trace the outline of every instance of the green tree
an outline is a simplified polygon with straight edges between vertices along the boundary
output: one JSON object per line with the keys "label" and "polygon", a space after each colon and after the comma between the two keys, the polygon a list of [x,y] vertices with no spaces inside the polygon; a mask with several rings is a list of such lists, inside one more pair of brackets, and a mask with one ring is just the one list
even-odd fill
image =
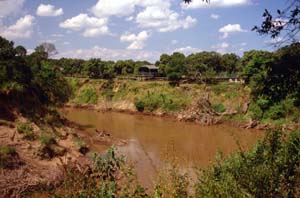
{"label": "green tree", "polygon": [[167,54],[163,54],[160,56],[160,60],[156,63],[156,66],[160,67],[159,68],[159,73],[163,75],[164,77],[166,74],[166,67],[169,63],[171,59],[171,56]]}
{"label": "green tree", "polygon": [[105,78],[109,79],[113,77],[113,64],[114,63],[101,61],[101,59],[90,59],[90,60],[84,63],[84,70],[86,74],[87,75],[91,78]]}
{"label": "green tree", "polygon": [[170,57],[170,61],[167,64],[165,70],[167,76],[169,80],[174,81],[178,81],[186,72],[186,63],[184,54],[178,52],[174,52]]}
{"label": "green tree", "polygon": [[21,86],[25,86],[25,87],[30,83],[32,76],[30,68],[26,66],[23,56],[17,56],[18,49],[20,49],[20,47],[14,48],[14,43],[7,40],[1,37],[0,38],[0,86],[3,86],[4,84],[11,83],[16,83]]}
{"label": "green tree", "polygon": [[237,68],[239,60],[240,60],[240,57],[237,55],[233,53],[229,53],[231,54],[226,54],[222,55],[220,63],[221,65],[228,74],[234,74],[236,73],[238,68]]}
{"label": "green tree", "polygon": [[15,48],[17,56],[25,57],[27,53],[27,51],[25,47],[18,45],[20,46],[18,46]]}

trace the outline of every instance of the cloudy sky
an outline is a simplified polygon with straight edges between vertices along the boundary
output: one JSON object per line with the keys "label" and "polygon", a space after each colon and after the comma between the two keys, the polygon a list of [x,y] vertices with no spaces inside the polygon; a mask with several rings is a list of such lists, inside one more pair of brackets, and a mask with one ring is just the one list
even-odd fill
{"label": "cloudy sky", "polygon": [[272,50],[270,43],[275,42],[266,37],[262,37],[251,31],[254,25],[259,25],[262,20],[262,14],[265,8],[273,11],[284,6],[285,0],[210,0],[210,4],[203,3],[202,0],[195,0],[189,5],[184,4],[179,0],[0,0],[0,35],[10,40],[15,41],[16,45],[24,45],[30,52],[41,42],[53,42],[59,52],[58,57],[65,57],[86,58],[97,57],[107,60],[130,59],[156,61],[162,53],[170,53],[177,51],[187,54],[202,51],[217,51],[221,53],[233,52],[242,55],[245,50],[256,49]]}

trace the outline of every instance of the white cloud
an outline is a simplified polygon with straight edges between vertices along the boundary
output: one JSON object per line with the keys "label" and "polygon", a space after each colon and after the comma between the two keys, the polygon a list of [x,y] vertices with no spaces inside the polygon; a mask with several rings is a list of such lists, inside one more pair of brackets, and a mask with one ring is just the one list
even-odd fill
{"label": "white cloud", "polygon": [[109,19],[105,18],[90,17],[86,14],[82,14],[82,13],[65,21],[59,24],[61,28],[69,29],[75,31],[79,31],[83,30],[83,36],[88,37],[93,37],[110,34],[109,29],[107,25]]}
{"label": "white cloud", "polygon": [[179,14],[167,8],[163,8],[155,6],[150,6],[138,14],[136,18],[136,22],[142,27],[147,28],[154,28],[158,31],[161,32],[167,32],[174,31],[180,28],[187,29],[193,26],[197,23],[196,19],[189,16],[188,16],[184,19],[179,19]]}
{"label": "white cloud", "polygon": [[120,17],[124,16],[128,16],[134,13],[136,9],[136,7],[141,7],[156,6],[162,8],[169,8],[171,5],[170,0],[121,0],[123,1],[117,0],[98,0],[97,5],[93,6],[91,10],[94,15],[100,17],[118,16]]}
{"label": "white cloud", "polygon": [[60,8],[56,9],[55,6],[54,6],[50,4],[40,4],[38,8],[37,9],[36,14],[39,16],[59,16],[64,14],[62,13],[64,13],[62,8]]}
{"label": "white cloud", "polygon": [[14,25],[8,26],[9,27],[2,26],[0,30],[0,35],[8,39],[28,38],[31,37],[31,36],[33,32],[33,27],[35,19],[34,17],[30,15],[26,15],[18,20],[17,21]]}
{"label": "white cloud", "polygon": [[223,33],[222,39],[227,38],[230,33],[239,32],[246,32],[246,30],[243,30],[240,25],[241,24],[229,24],[219,29],[219,32],[222,33]]}
{"label": "white cloud", "polygon": [[[101,18],[105,17],[106,18],[113,16],[122,17],[126,17],[125,20],[130,21],[134,19],[133,15],[137,11],[139,12],[136,17],[136,21],[140,27],[147,28],[154,28],[160,32],[164,32],[173,31],[182,28],[186,29],[191,27],[196,24],[196,19],[189,16],[185,18],[180,17],[178,13],[170,9],[172,0],[124,0],[120,1],[116,0],[99,0],[95,6],[93,6],[91,10],[94,15]],[[141,9],[142,7],[142,11],[138,11]]]}
{"label": "white cloud", "polygon": [[183,2],[181,4],[182,9],[196,9],[201,8],[218,7],[228,7],[239,6],[251,4],[251,0],[210,0],[210,2],[208,3],[202,0],[194,0],[189,4],[187,4]]}
{"label": "white cloud", "polygon": [[23,4],[25,0],[0,0],[0,18],[3,17],[5,17],[11,14],[14,14],[19,13],[23,6]]}
{"label": "white cloud", "polygon": [[56,58],[66,57],[71,58],[80,58],[85,59],[96,58],[100,58],[104,60],[124,60],[128,59],[139,60],[143,60],[154,61],[158,59],[161,53],[159,52],[154,51],[134,50],[113,49],[98,47],[100,46],[95,46],[90,49],[76,49],[63,52],[59,53]]}
{"label": "white cloud", "polygon": [[220,16],[216,14],[211,14],[210,16],[211,18],[216,20],[219,19]]}
{"label": "white cloud", "polygon": [[98,17],[107,17],[115,15],[118,16],[127,16],[131,15],[134,11],[135,10],[136,0],[123,0],[119,1],[115,0],[99,0],[95,6],[93,6],[91,10],[94,15]]}
{"label": "white cloud", "polygon": [[212,48],[216,50],[218,52],[222,54],[226,53],[226,51],[230,46],[228,43],[224,42],[220,43],[216,45],[213,45]]}
{"label": "white cloud", "polygon": [[150,35],[147,31],[143,31],[138,34],[139,35],[131,34],[124,34],[120,37],[120,41],[123,42],[131,42],[131,44],[126,48],[132,50],[143,49],[145,44],[144,44],[146,40],[150,37]]}
{"label": "white cloud", "polygon": [[189,55],[193,53],[197,53],[202,51],[201,49],[192,47],[191,46],[187,46],[187,47],[178,48],[172,51],[175,52],[180,52],[186,55]]}

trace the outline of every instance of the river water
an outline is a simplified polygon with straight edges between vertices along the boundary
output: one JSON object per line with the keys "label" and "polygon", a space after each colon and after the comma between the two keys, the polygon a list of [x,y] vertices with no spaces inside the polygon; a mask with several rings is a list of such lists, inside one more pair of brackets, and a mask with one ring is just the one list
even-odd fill
{"label": "river water", "polygon": [[[139,179],[146,187],[151,187],[151,183],[155,178],[156,172],[165,160],[175,157],[180,165],[187,168],[197,166],[203,167],[209,165],[213,160],[218,150],[222,151],[226,156],[239,148],[246,149],[253,145],[259,139],[263,136],[262,132],[231,127],[226,125],[208,126],[201,126],[193,123],[179,122],[170,118],[163,118],[141,115],[135,115],[113,112],[100,112],[82,109],[72,109],[68,108],[63,111],[64,115],[70,120],[82,125],[86,126],[87,133],[94,133],[95,129],[101,131],[105,130],[114,137],[123,139],[128,141],[127,145],[119,148],[120,152],[124,153],[130,160],[136,163],[136,167]],[[106,149],[108,146],[98,145],[92,145],[92,149],[100,152]]]}

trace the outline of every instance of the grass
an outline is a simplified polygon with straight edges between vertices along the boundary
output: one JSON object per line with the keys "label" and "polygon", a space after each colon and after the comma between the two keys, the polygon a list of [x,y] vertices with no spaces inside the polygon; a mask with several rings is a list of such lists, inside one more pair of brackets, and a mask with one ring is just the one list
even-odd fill
{"label": "grass", "polygon": [[95,88],[90,86],[86,87],[80,90],[80,92],[78,96],[76,97],[75,102],[79,104],[93,104],[97,103],[98,99],[98,95]]}

